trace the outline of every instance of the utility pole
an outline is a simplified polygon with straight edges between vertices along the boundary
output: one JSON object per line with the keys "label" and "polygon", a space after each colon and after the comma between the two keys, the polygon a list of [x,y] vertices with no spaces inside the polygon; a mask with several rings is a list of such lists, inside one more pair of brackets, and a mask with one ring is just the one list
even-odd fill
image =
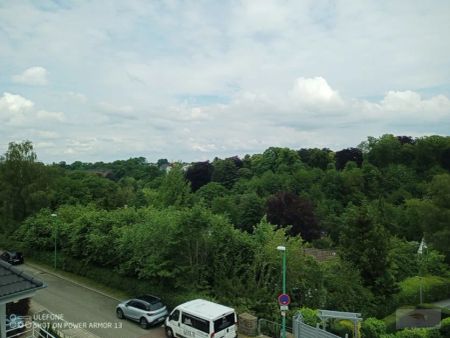
{"label": "utility pole", "polygon": [[[286,293],[286,247],[284,246],[278,246],[277,249],[278,250],[282,252],[282,292],[284,296]],[[280,338],[286,338],[286,313],[283,309],[281,312],[282,318],[282,337]]]}
{"label": "utility pole", "polygon": [[57,215],[56,213],[52,213],[51,216],[55,219],[54,226],[54,268],[56,271],[57,265],[57,234],[58,236],[57,227],[57,221],[56,219]]}

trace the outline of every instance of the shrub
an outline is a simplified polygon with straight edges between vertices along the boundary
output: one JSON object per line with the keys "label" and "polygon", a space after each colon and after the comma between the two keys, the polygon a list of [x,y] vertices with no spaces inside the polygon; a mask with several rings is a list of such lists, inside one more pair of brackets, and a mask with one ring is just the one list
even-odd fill
{"label": "shrub", "polygon": [[450,317],[447,317],[441,321],[441,326],[439,330],[439,331],[443,338],[444,337],[450,337]]}
{"label": "shrub", "polygon": [[[423,301],[430,302],[441,300],[446,295],[450,294],[450,278],[441,277],[435,276],[424,276],[422,279]],[[397,297],[397,301],[399,305],[404,305],[406,304],[411,305],[418,304],[420,301],[419,297],[420,291],[420,286],[421,282],[419,277],[412,277],[406,279],[400,283],[401,290]]]}
{"label": "shrub", "polygon": [[300,309],[300,313],[302,314],[304,323],[309,324],[307,325],[313,326],[315,327],[317,323],[319,323],[320,320],[318,316],[317,315],[317,310],[314,310],[310,308],[309,308],[304,307]]}
{"label": "shrub", "polygon": [[386,333],[386,325],[384,321],[374,318],[368,318],[362,322],[361,329],[362,337],[365,338],[377,338],[381,336],[382,334]]}
{"label": "shrub", "polygon": [[402,338],[440,338],[440,335],[438,330],[433,330],[422,328],[415,328],[413,329],[405,329],[400,331],[396,333],[395,337]]}
{"label": "shrub", "polygon": [[353,337],[354,323],[349,320],[334,320],[330,326],[329,331],[342,337],[344,337],[347,333],[348,337]]}

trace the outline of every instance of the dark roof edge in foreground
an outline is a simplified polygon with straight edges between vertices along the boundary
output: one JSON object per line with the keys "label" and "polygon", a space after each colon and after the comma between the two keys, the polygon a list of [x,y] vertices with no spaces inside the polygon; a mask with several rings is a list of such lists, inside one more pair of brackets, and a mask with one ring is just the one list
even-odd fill
{"label": "dark roof edge in foreground", "polygon": [[35,278],[23,271],[19,269],[4,261],[0,260],[0,267],[2,267],[9,270],[15,274],[16,275],[28,281],[33,284],[38,288],[47,286],[43,283],[43,282]]}

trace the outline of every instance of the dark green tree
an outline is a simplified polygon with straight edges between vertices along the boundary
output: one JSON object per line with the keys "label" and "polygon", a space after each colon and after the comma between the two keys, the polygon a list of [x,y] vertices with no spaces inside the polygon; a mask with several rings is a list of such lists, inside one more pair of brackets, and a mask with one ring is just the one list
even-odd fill
{"label": "dark green tree", "polygon": [[51,178],[48,174],[47,168],[41,163],[36,162],[36,156],[31,141],[26,141],[19,143],[11,142],[5,155],[0,160],[0,232],[8,232],[15,228],[15,225],[21,222],[27,217],[41,208],[50,205],[51,187]]}
{"label": "dark green tree", "polygon": [[390,236],[378,219],[378,211],[366,205],[358,207],[350,206],[342,217],[343,226],[339,244],[340,245],[339,254],[345,260],[352,263],[360,272],[364,286],[368,287],[376,296],[389,297],[397,291],[397,287],[390,272],[391,264],[389,258]]}

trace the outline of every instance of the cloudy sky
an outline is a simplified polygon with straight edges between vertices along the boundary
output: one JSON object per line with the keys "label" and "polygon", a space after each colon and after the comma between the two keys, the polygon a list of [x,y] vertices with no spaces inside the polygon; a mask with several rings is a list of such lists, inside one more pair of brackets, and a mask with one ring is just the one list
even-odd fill
{"label": "cloudy sky", "polygon": [[0,153],[4,153],[10,141],[32,140],[40,160],[45,162],[106,161],[142,156],[153,162],[160,158],[190,161],[262,152],[270,146],[284,146],[296,149],[304,147],[328,147],[335,150],[357,145],[369,136],[380,136],[386,133],[417,136],[436,134],[450,135],[450,1],[395,0],[381,1],[282,0],[226,1],[129,1],[44,1],[0,0]]}

